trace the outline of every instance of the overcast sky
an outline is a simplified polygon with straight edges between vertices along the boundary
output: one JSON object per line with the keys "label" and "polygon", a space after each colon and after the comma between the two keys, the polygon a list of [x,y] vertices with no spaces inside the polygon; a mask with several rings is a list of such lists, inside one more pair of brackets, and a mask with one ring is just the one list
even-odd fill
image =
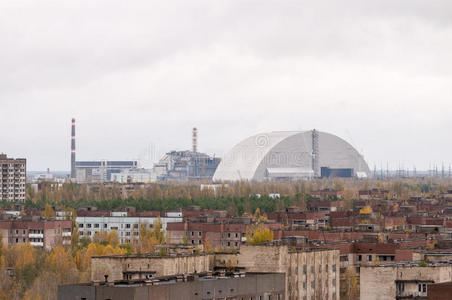
{"label": "overcast sky", "polygon": [[383,165],[428,168],[430,162],[450,164],[452,158],[452,0],[368,1],[260,0],[148,1],[91,0],[87,1],[1,0],[0,8],[0,151],[14,157],[27,157],[29,170],[70,170],[70,119],[77,118],[77,160],[141,158],[148,167],[165,152],[173,149],[182,150],[191,148],[191,128],[197,126],[199,133],[199,150],[220,156],[248,135],[277,130],[319,130],[333,133],[347,140],[363,154],[371,167]]}

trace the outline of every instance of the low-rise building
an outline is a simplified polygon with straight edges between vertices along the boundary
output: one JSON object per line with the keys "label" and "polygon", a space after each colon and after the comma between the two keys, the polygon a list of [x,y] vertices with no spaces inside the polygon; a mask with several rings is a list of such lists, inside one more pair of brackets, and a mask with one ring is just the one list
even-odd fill
{"label": "low-rise building", "polygon": [[427,299],[428,295],[428,284],[439,283],[452,281],[452,262],[438,262],[434,263],[418,262],[407,262],[405,263],[388,264],[375,266],[362,266],[360,272],[360,298],[368,300],[411,299]]}
{"label": "low-rise building", "polygon": [[281,300],[285,299],[285,275],[280,273],[236,273],[226,274],[197,273],[195,274],[183,274],[171,276],[155,278],[151,280],[141,281],[127,281],[95,283],[60,286],[58,289],[58,300],[103,300],[107,299],[112,300],[121,300],[125,299],[136,300],[191,300],[214,299],[240,299]]}
{"label": "low-rise building", "polygon": [[169,223],[182,221],[182,212],[137,212],[133,211],[115,211],[111,212],[103,211],[79,211],[76,220],[78,226],[80,238],[92,238],[96,232],[103,231],[108,233],[114,230],[118,232],[120,243],[129,243],[138,238],[140,229],[143,226],[152,229],[156,221],[159,219],[162,225],[162,230],[166,230],[168,222]]}
{"label": "low-rise building", "polygon": [[24,243],[29,243],[33,246],[40,247],[49,250],[58,245],[71,245],[72,225],[71,221],[65,220],[49,220],[43,219],[38,216],[27,216],[20,219],[0,220],[0,231],[2,238],[3,245],[14,245]]}

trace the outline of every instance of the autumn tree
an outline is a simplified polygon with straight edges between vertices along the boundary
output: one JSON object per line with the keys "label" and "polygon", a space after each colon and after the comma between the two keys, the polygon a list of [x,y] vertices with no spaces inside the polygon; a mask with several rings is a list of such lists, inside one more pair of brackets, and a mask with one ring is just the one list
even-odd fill
{"label": "autumn tree", "polygon": [[358,276],[355,271],[353,267],[348,267],[345,269],[344,276],[344,284],[345,282],[344,290],[345,296],[344,294],[344,299],[352,300],[357,299],[358,295],[357,296],[358,288]]}
{"label": "autumn tree", "polygon": [[246,234],[247,242],[250,244],[260,244],[268,242],[273,242],[274,236],[273,232],[268,228],[266,228],[261,224],[254,225],[254,224],[249,227],[247,232]]}
{"label": "autumn tree", "polygon": [[44,218],[48,219],[52,219],[56,217],[56,214],[53,208],[48,204],[46,204],[44,214]]}
{"label": "autumn tree", "polygon": [[117,231],[116,230],[112,230],[106,237],[106,240],[107,244],[108,244],[115,248],[116,247],[119,245],[119,236]]}

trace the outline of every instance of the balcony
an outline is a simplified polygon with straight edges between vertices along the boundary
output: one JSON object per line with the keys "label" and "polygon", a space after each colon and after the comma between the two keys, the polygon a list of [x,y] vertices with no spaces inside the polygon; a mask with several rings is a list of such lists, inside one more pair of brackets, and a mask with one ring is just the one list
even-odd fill
{"label": "balcony", "polygon": [[44,245],[44,243],[42,242],[30,242],[30,245],[37,247],[43,247]]}
{"label": "balcony", "polygon": [[42,233],[29,233],[29,238],[43,238],[44,236],[44,234]]}

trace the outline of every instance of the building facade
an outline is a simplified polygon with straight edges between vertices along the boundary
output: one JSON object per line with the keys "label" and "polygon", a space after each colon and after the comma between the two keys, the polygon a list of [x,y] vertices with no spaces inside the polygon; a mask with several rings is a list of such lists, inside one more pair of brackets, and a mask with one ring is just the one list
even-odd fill
{"label": "building facade", "polygon": [[138,161],[112,161],[102,160],[100,161],[76,161],[75,164],[76,178],[77,182],[104,182],[112,180],[112,174],[119,173],[128,170],[136,170],[138,167]]}
{"label": "building facade", "polygon": [[4,220],[0,221],[0,231],[2,238],[3,245],[13,245],[30,243],[33,246],[43,248],[46,250],[50,250],[58,245],[71,245],[72,227],[72,222],[69,220],[44,220],[37,216],[35,217],[25,218],[14,220]]}
{"label": "building facade", "polygon": [[138,238],[140,229],[144,225],[151,230],[158,219],[162,224],[162,230],[166,230],[168,222],[169,223],[182,221],[182,212],[166,212],[163,217],[157,212],[147,216],[146,213],[133,213],[125,211],[120,212],[95,212],[81,216],[81,211],[76,219],[78,226],[80,238],[92,238],[96,232],[103,231],[108,233],[114,230],[118,232],[120,243],[129,243]]}
{"label": "building facade", "polygon": [[26,198],[26,159],[24,158],[12,159],[14,158],[9,158],[4,154],[0,154],[0,201],[25,202]]}
{"label": "building facade", "polygon": [[395,264],[374,266],[361,267],[360,274],[360,298],[368,300],[409,299],[427,299],[428,295],[428,284],[448,282],[452,281],[452,262],[434,263],[428,263],[408,262]]}
{"label": "building facade", "polygon": [[259,274],[247,273],[238,273],[227,276],[221,276],[206,274],[190,274],[160,278],[156,278],[150,281],[138,282],[127,282],[69,285],[58,287],[58,299],[63,300],[102,300],[106,299],[115,300],[121,300],[125,299],[136,300],[198,300],[213,299],[280,300],[284,299],[285,294],[285,279],[284,274],[276,273]]}
{"label": "building facade", "polygon": [[285,300],[324,300],[339,300],[340,292],[339,250],[316,249],[293,251],[288,246],[274,245],[241,245],[240,252],[230,253],[223,253],[159,257],[153,256],[123,256],[93,257],[91,277],[92,281],[102,281],[106,274],[111,281],[140,278],[145,272],[148,279],[158,276],[168,276],[177,274],[207,272],[215,269],[230,268],[252,273],[285,273]]}

